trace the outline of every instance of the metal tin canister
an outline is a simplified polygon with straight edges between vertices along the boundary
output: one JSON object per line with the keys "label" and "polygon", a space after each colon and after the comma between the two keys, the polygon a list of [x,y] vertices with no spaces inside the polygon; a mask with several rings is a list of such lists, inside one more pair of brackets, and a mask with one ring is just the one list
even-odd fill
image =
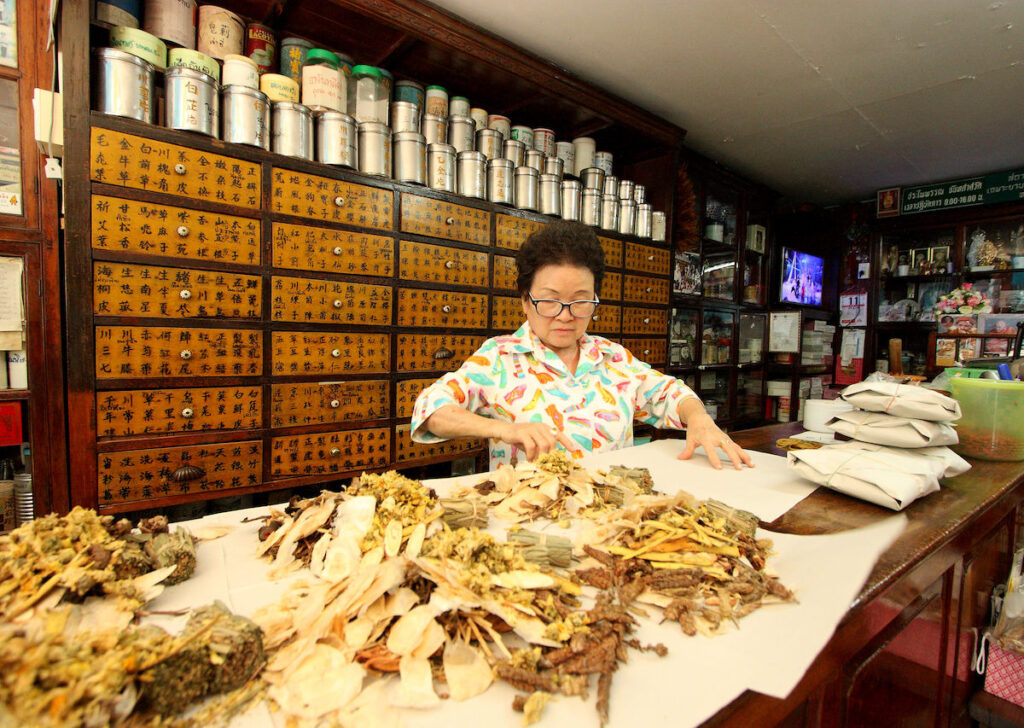
{"label": "metal tin canister", "polygon": [[516,125],[511,127],[510,136],[511,139],[523,142],[527,149],[534,149],[534,132],[532,128],[524,125]]}
{"label": "metal tin canister", "polygon": [[542,152],[547,156],[555,156],[555,134],[553,130],[545,128],[534,128],[534,147]]}
{"label": "metal tin canister", "polygon": [[603,170],[607,176],[613,173],[613,155],[609,152],[598,151],[594,153],[594,158],[593,165]]}
{"label": "metal tin canister", "polygon": [[560,141],[556,143],[556,156],[563,160],[563,176],[568,176],[575,177],[575,148],[571,142]]}
{"label": "metal tin canister", "polygon": [[196,49],[196,0],[145,0],[144,30],[168,43],[187,49]]}
{"label": "metal tin canister", "polygon": [[476,126],[476,130],[485,129],[487,126],[488,114],[486,110],[478,107],[475,107],[470,110],[470,116],[474,121]]}
{"label": "metal tin canister", "polygon": [[222,91],[222,139],[227,142],[244,144],[259,147],[265,150],[270,150],[270,105],[266,95],[255,89],[243,86],[225,86]]}
{"label": "metal tin canister", "polygon": [[602,194],[600,190],[584,188],[581,195],[581,209],[580,220],[587,225],[598,226],[601,220],[602,202]]}
{"label": "metal tin canister", "polygon": [[435,143],[427,145],[427,185],[432,189],[454,193],[456,189],[456,150],[452,145]]}
{"label": "metal tin canister", "polygon": [[358,124],[358,149],[359,171],[365,174],[376,176],[391,177],[391,135],[389,127],[385,124],[377,122],[364,122]]}
{"label": "metal tin canister", "polygon": [[414,132],[418,134],[420,131],[420,107],[410,102],[400,101],[394,101],[391,105],[391,111],[390,115],[392,131],[395,133],[404,132]]}
{"label": "metal tin canister", "polygon": [[505,139],[502,146],[502,157],[513,162],[514,168],[524,165],[525,160],[526,146],[524,142],[514,139]]}
{"label": "metal tin canister", "polygon": [[281,74],[273,74],[267,73],[260,76],[260,90],[265,94],[271,102],[285,101],[295,103],[299,103],[299,87],[298,83],[288,76]]}
{"label": "metal tin canister", "polygon": [[593,189],[602,190],[605,175],[604,171],[596,167],[589,167],[581,171],[580,175],[580,179],[583,184],[584,189]]}
{"label": "metal tin canister", "polygon": [[633,199],[633,196],[635,188],[635,182],[629,180],[623,179],[618,182],[618,195],[619,199]]}
{"label": "metal tin canister", "polygon": [[220,64],[216,60],[197,51],[184,48],[173,48],[168,51],[168,67],[182,66],[212,76],[219,84],[221,76]]}
{"label": "metal tin canister", "polygon": [[558,157],[547,157],[544,159],[543,170],[543,174],[548,174],[556,176],[560,182],[564,173],[564,161]]}
{"label": "metal tin canister", "polygon": [[448,118],[447,143],[455,148],[456,152],[473,151],[475,147],[475,136],[476,130],[475,123],[471,117],[467,116],[451,116]]}
{"label": "metal tin canister", "polygon": [[511,120],[506,116],[495,114],[489,114],[488,119],[487,128],[497,131],[502,135],[503,139],[510,139],[511,131]]}
{"label": "metal tin canister", "polygon": [[397,181],[421,185],[426,184],[426,141],[424,136],[414,131],[402,131],[393,134],[393,176]]}
{"label": "metal tin canister", "polygon": [[443,119],[447,117],[449,105],[448,94],[445,88],[441,86],[433,85],[427,87],[425,93],[425,104],[424,108],[425,114],[436,116]]}
{"label": "metal tin canister", "polygon": [[631,199],[620,199],[618,206],[618,217],[617,228],[619,233],[627,235],[634,235],[637,216],[637,204]]}
{"label": "metal tin canister", "polygon": [[316,153],[317,161],[326,164],[356,168],[358,162],[356,141],[357,137],[356,123],[353,117],[341,112],[333,111],[323,111],[316,114]]}
{"label": "metal tin canister", "polygon": [[539,207],[542,214],[557,216],[561,216],[561,179],[559,175],[545,173],[539,176]]}
{"label": "metal tin canister", "polygon": [[458,152],[457,159],[457,185],[459,194],[470,198],[486,199],[486,158],[481,152],[475,151]]}
{"label": "metal tin canister", "polygon": [[117,26],[110,30],[110,42],[112,47],[139,57],[158,68],[163,69],[167,67],[167,47],[160,39],[153,35],[133,27]]}
{"label": "metal tin canister", "polygon": [[594,166],[594,155],[596,151],[596,143],[594,139],[589,137],[578,137],[573,140],[574,153],[575,159],[574,168],[577,178],[586,169]]}
{"label": "metal tin canister", "polygon": [[660,242],[666,241],[667,235],[666,213],[662,211],[652,211],[651,236],[653,241]]}
{"label": "metal tin canister", "polygon": [[218,83],[211,76],[183,67],[175,67],[165,71],[165,97],[166,127],[173,129],[191,131],[218,138],[219,134],[220,98]]}
{"label": "metal tin canister", "polygon": [[618,229],[619,203],[616,194],[602,194],[601,199],[601,209],[600,226],[602,229],[614,231]]}
{"label": "metal tin canister", "polygon": [[494,204],[513,205],[513,178],[515,166],[511,160],[500,158],[488,160],[487,167],[487,199]]}
{"label": "metal tin canister", "polygon": [[198,35],[197,50],[214,58],[223,59],[228,55],[235,54],[242,54],[244,49],[245,26],[241,18],[234,13],[224,8],[212,5],[201,5],[198,11]]}
{"label": "metal tin canister", "polygon": [[580,182],[566,179],[562,181],[560,186],[561,194],[561,215],[564,220],[579,221],[581,214],[581,194],[582,186]]}
{"label": "metal tin canister", "polygon": [[646,197],[646,187],[640,184],[636,184],[634,188],[633,197],[634,201],[639,205],[647,202]]}
{"label": "metal tin canister", "polygon": [[280,74],[289,77],[298,85],[301,81],[302,69],[308,52],[313,46],[312,42],[296,37],[287,37],[282,40],[280,46],[280,59],[279,66]]}
{"label": "metal tin canister", "polygon": [[94,52],[93,108],[101,113],[130,118],[154,124],[156,107],[154,96],[155,67],[137,56],[112,48],[96,48]]}
{"label": "metal tin canister", "polygon": [[448,117],[459,116],[469,117],[471,108],[468,98],[460,96],[454,96],[449,98]]}
{"label": "metal tin canister", "polygon": [[499,131],[492,129],[481,129],[476,132],[476,150],[484,154],[488,160],[501,158],[503,138]]}
{"label": "metal tin canister", "polygon": [[230,54],[223,59],[223,70],[222,77],[224,86],[235,85],[244,86],[255,89],[259,87],[259,73],[257,64],[246,55]]}
{"label": "metal tin canister", "polygon": [[604,178],[601,189],[603,194],[610,194],[618,196],[618,192],[619,178],[614,175],[606,175]]}
{"label": "metal tin canister", "polygon": [[649,239],[652,237],[652,216],[653,212],[652,205],[645,203],[641,203],[636,205],[636,216],[634,232],[637,237]]}
{"label": "metal tin canister", "polygon": [[122,26],[136,28],[140,26],[142,11],[140,0],[97,0],[95,11],[96,19],[117,26]]}
{"label": "metal tin canister", "polygon": [[447,134],[446,121],[444,117],[429,114],[425,114],[421,120],[421,132],[425,137],[428,144],[438,143],[442,144],[447,143]]}
{"label": "metal tin canister", "polygon": [[514,198],[516,208],[537,211],[539,206],[539,182],[540,174],[534,167],[522,166],[515,169]]}
{"label": "metal tin canister", "polygon": [[536,170],[538,174],[543,171],[544,153],[536,149],[527,149],[525,155],[524,166],[530,167]]}
{"label": "metal tin canister", "polygon": [[423,109],[425,104],[425,91],[423,85],[411,80],[400,80],[395,83],[394,94],[394,100],[416,104],[419,109]]}
{"label": "metal tin canister", "polygon": [[314,135],[312,110],[302,104],[291,102],[277,102],[272,104],[272,150],[276,153],[309,160],[313,160],[313,135]]}
{"label": "metal tin canister", "polygon": [[276,41],[273,30],[266,26],[258,23],[249,23],[246,28],[245,50],[244,54],[255,62],[261,74],[274,70],[276,66]]}

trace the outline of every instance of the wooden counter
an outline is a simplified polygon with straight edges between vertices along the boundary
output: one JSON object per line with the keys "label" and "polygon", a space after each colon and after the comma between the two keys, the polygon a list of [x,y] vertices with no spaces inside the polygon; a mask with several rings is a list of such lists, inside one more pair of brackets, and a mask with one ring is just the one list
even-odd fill
{"label": "wooden counter", "polygon": [[[964,475],[943,481],[942,489],[907,508],[908,528],[877,563],[857,600],[797,687],[784,701],[748,691],[707,722],[705,726],[845,726],[970,726],[966,705],[972,692],[980,686],[980,679],[969,672],[975,629],[981,632],[989,621],[989,597],[992,587],[1006,579],[1016,535],[1017,510],[1024,496],[1024,462],[972,461],[973,468]],[[890,511],[822,488],[765,528],[783,533],[824,534],[865,526],[891,515]],[[781,455],[774,441],[802,430],[791,423],[731,433],[743,447]]]}

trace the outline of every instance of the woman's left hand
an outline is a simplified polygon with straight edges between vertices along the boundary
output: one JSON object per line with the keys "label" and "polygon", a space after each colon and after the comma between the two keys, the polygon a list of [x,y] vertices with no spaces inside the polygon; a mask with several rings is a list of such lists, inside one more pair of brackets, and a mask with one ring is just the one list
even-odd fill
{"label": "woman's left hand", "polygon": [[698,446],[702,446],[712,466],[716,469],[722,469],[722,464],[716,448],[722,447],[737,471],[743,463],[748,467],[754,467],[750,455],[734,442],[715,423],[711,417],[704,412],[691,414],[687,419],[686,442],[683,452],[677,458],[685,461],[691,458]]}

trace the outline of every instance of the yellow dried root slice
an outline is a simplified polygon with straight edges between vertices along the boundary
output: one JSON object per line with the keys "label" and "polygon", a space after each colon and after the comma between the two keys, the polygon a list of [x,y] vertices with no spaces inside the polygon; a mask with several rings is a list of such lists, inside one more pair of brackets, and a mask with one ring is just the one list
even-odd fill
{"label": "yellow dried root slice", "polygon": [[432,669],[429,660],[406,655],[401,658],[399,665],[400,679],[397,690],[392,693],[392,703],[398,707],[415,708],[421,709],[434,707],[440,703],[440,699],[434,690],[433,683]]}
{"label": "yellow dried root slice", "polygon": [[462,640],[451,640],[446,645],[441,658],[451,698],[457,701],[467,700],[486,691],[494,680],[491,668],[482,654]]}
{"label": "yellow dried root slice", "polygon": [[360,665],[347,659],[344,652],[328,645],[320,643],[314,646],[311,653],[289,674],[286,680],[271,687],[268,693],[283,713],[310,720],[326,716],[343,708],[359,695],[366,673]]}

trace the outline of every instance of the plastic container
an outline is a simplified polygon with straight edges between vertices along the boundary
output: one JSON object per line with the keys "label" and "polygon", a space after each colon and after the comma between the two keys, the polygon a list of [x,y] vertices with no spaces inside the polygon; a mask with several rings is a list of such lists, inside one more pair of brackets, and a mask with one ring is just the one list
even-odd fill
{"label": "plastic container", "polygon": [[302,71],[301,92],[302,104],[314,111],[339,111],[345,113],[350,106],[347,102],[345,76],[340,72],[338,56],[329,50],[314,48],[308,51]]}
{"label": "plastic container", "polygon": [[389,121],[389,92],[386,86],[384,77],[378,68],[366,65],[358,65],[353,68],[353,76],[349,91],[349,108],[351,115],[355,117],[358,123],[378,123],[387,125]]}
{"label": "plastic container", "polygon": [[962,416],[956,424],[959,443],[952,448],[961,455],[985,460],[1008,461],[1024,461],[1024,382],[956,377],[951,380],[951,395],[961,404]]}

